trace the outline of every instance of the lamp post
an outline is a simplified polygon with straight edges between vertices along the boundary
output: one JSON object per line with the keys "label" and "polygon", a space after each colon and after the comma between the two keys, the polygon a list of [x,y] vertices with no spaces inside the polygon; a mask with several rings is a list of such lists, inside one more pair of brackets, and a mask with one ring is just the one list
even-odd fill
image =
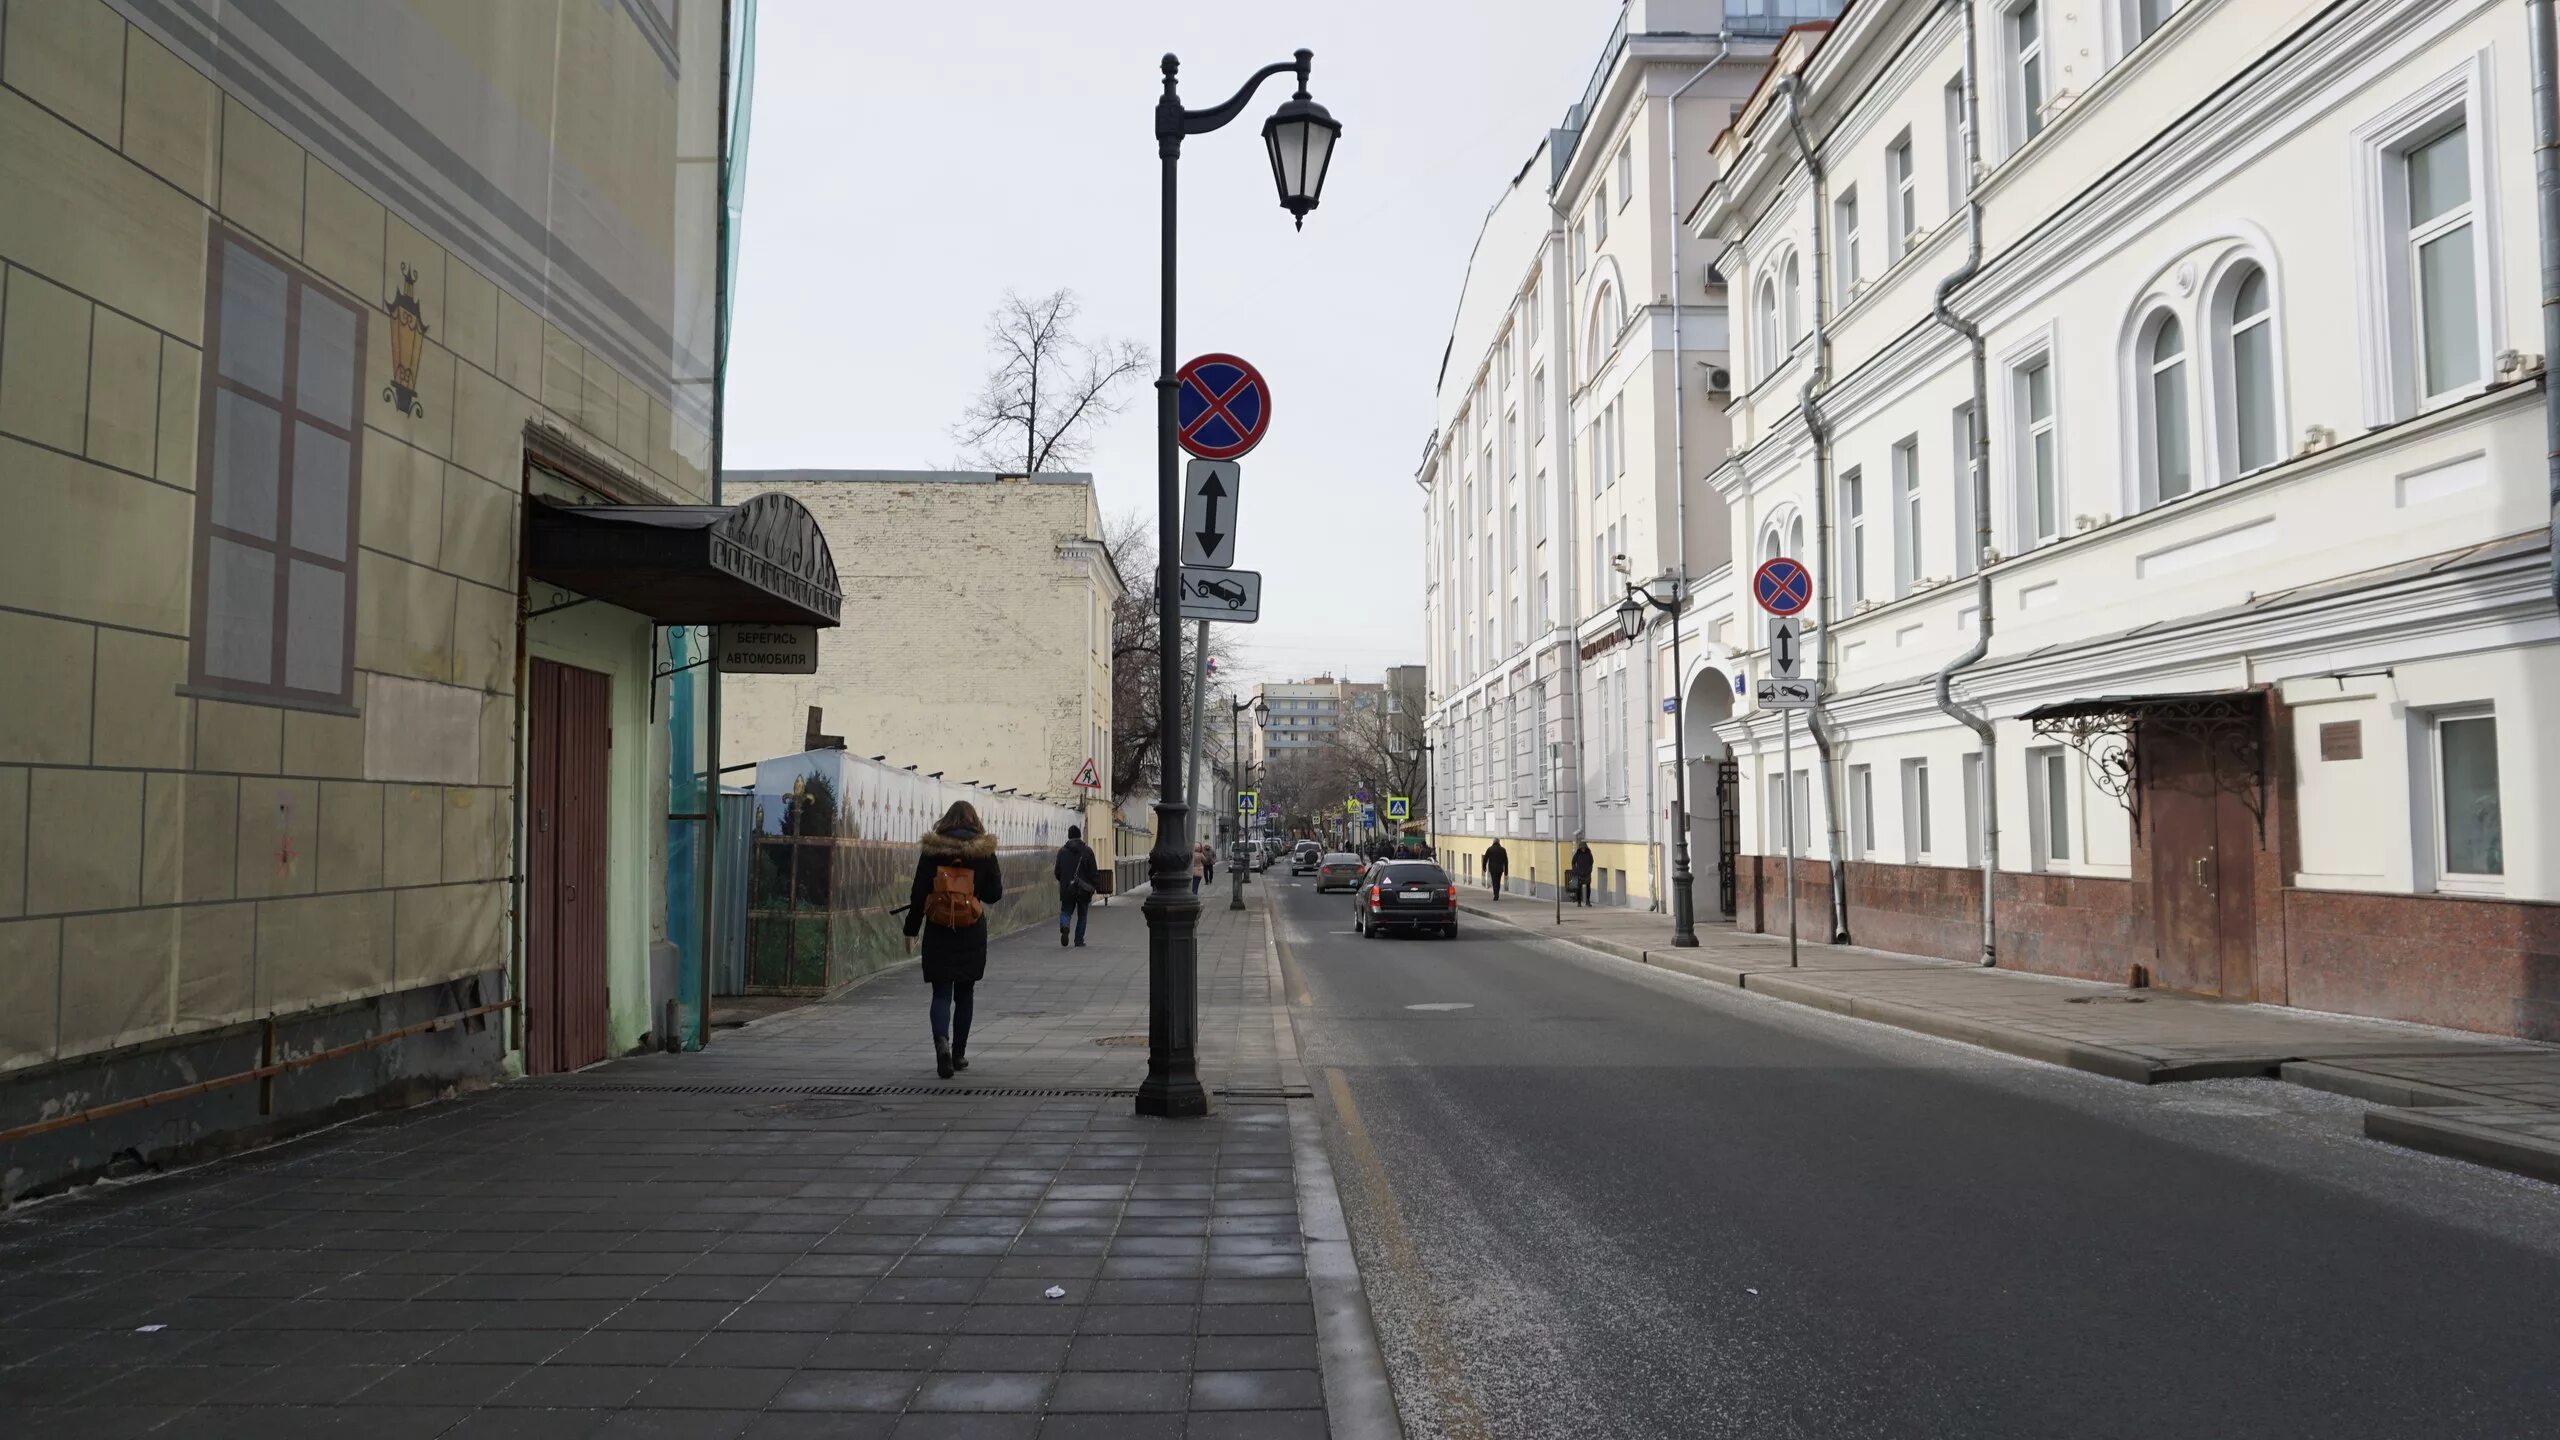
{"label": "lamp post", "polygon": [[1157,461],[1158,465],[1159,788],[1156,839],[1150,854],[1150,892],[1141,909],[1149,928],[1149,1065],[1134,1106],[1142,1116],[1196,1116],[1208,1113],[1208,1097],[1197,1076],[1197,926],[1202,904],[1187,891],[1188,855],[1193,841],[1191,808],[1183,791],[1179,707],[1182,694],[1178,538],[1181,502],[1177,455],[1177,182],[1181,143],[1186,136],[1210,133],[1233,121],[1266,79],[1288,71],[1297,75],[1297,91],[1264,123],[1263,135],[1281,205],[1302,225],[1305,214],[1316,208],[1340,126],[1307,93],[1312,51],[1300,49],[1291,61],[1267,65],[1222,104],[1196,111],[1183,106],[1177,89],[1178,59],[1169,53],[1162,58],[1162,92],[1155,109],[1154,128],[1161,165],[1161,243]]}
{"label": "lamp post", "polygon": [[[1699,943],[1695,932],[1691,869],[1687,829],[1684,701],[1675,701],[1675,767],[1673,899],[1675,948],[1695,947]],[[1671,615],[1675,685],[1682,675],[1679,616],[1686,597],[1684,580],[1675,574],[1653,583],[1667,583],[1670,593],[1668,599],[1656,596],[1649,586],[1629,582],[1618,613],[1624,635],[1632,643],[1648,626],[1647,606]]]}
{"label": "lamp post", "polygon": [[[1268,727],[1268,707],[1258,694],[1251,701],[1230,698],[1231,718],[1231,754],[1240,792],[1244,786],[1244,766],[1240,746],[1240,715],[1249,710],[1255,714],[1257,727]],[[1239,806],[1236,819],[1238,839],[1236,851],[1231,856],[1231,890],[1229,910],[1245,909],[1242,892],[1251,844],[1244,815]]]}
{"label": "lamp post", "polygon": [[1436,845],[1436,819],[1437,773],[1433,758],[1436,748],[1426,727],[1424,738],[1418,743],[1423,757],[1421,782],[1426,795],[1425,842],[1435,861],[1438,857]]}

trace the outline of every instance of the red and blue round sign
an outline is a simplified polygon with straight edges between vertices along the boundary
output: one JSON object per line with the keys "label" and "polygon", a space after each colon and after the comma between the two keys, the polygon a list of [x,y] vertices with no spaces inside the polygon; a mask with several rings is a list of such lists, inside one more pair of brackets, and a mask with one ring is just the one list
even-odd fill
{"label": "red and blue round sign", "polygon": [[1272,405],[1266,381],[1249,363],[1232,355],[1213,353],[1194,357],[1177,370],[1177,437],[1183,449],[1197,457],[1210,460],[1231,460],[1253,449],[1267,431]]}
{"label": "red and blue round sign", "polygon": [[1773,615],[1792,616],[1804,610],[1812,598],[1812,578],[1801,562],[1787,557],[1777,557],[1764,562],[1755,573],[1753,583],[1755,597],[1761,608]]}

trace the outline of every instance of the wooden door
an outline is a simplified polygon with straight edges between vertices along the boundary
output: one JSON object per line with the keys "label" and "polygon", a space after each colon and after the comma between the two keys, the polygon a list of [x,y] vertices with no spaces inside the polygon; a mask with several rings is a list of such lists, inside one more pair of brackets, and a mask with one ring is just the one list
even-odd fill
{"label": "wooden door", "polygon": [[525,846],[527,850],[526,1066],[532,1075],[574,1070],[605,1058],[607,1047],[606,916],[606,843],[610,678],[603,674],[536,659],[528,692],[529,764]]}
{"label": "wooden door", "polygon": [[2151,833],[2152,915],[2157,959],[2155,983],[2165,988],[2243,1000],[2253,998],[2255,821],[2245,799],[2217,780],[2206,741],[2190,736],[2150,732],[2141,736],[2142,804]]}

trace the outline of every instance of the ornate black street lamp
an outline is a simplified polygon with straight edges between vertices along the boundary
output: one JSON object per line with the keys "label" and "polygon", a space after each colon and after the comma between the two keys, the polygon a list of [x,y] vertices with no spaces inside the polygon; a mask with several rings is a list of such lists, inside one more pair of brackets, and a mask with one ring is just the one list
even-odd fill
{"label": "ornate black street lamp", "polygon": [[1316,208],[1340,127],[1307,93],[1312,52],[1301,48],[1291,61],[1265,66],[1224,103],[1197,112],[1183,107],[1177,90],[1178,58],[1168,53],[1162,60],[1163,87],[1153,122],[1161,164],[1161,275],[1158,401],[1159,562],[1158,593],[1160,732],[1156,841],[1150,855],[1150,892],[1141,909],[1149,927],[1150,1007],[1148,1073],[1135,1098],[1137,1114],[1194,1117],[1208,1113],[1208,1098],[1197,1076],[1197,927],[1202,903],[1188,892],[1188,867],[1193,840],[1191,808],[1183,791],[1180,718],[1179,521],[1181,498],[1177,452],[1177,176],[1182,140],[1222,128],[1238,115],[1264,81],[1283,72],[1297,75],[1298,89],[1265,123],[1263,134],[1281,205],[1299,221]]}
{"label": "ornate black street lamp", "polygon": [[[1672,881],[1675,947],[1695,947],[1699,943],[1694,929],[1693,882],[1688,841],[1685,746],[1685,695],[1675,701],[1675,740],[1674,863]],[[1624,636],[1631,642],[1641,637],[1648,623],[1647,606],[1671,615],[1675,686],[1685,680],[1680,651],[1680,615],[1685,599],[1685,586],[1678,576],[1667,576],[1656,582],[1670,587],[1669,598],[1657,597],[1648,586],[1629,582],[1618,613]]]}

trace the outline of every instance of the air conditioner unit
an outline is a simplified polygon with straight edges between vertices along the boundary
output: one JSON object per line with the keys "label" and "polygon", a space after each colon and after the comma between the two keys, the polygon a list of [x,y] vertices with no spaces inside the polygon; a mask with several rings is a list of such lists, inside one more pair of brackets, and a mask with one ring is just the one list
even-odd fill
{"label": "air conditioner unit", "polygon": [[1718,266],[1712,263],[1707,263],[1702,266],[1702,284],[1709,289],[1724,288],[1730,283]]}
{"label": "air conditioner unit", "polygon": [[1722,367],[1709,367],[1707,376],[1709,395],[1730,395],[1732,388],[1732,377],[1729,369]]}

